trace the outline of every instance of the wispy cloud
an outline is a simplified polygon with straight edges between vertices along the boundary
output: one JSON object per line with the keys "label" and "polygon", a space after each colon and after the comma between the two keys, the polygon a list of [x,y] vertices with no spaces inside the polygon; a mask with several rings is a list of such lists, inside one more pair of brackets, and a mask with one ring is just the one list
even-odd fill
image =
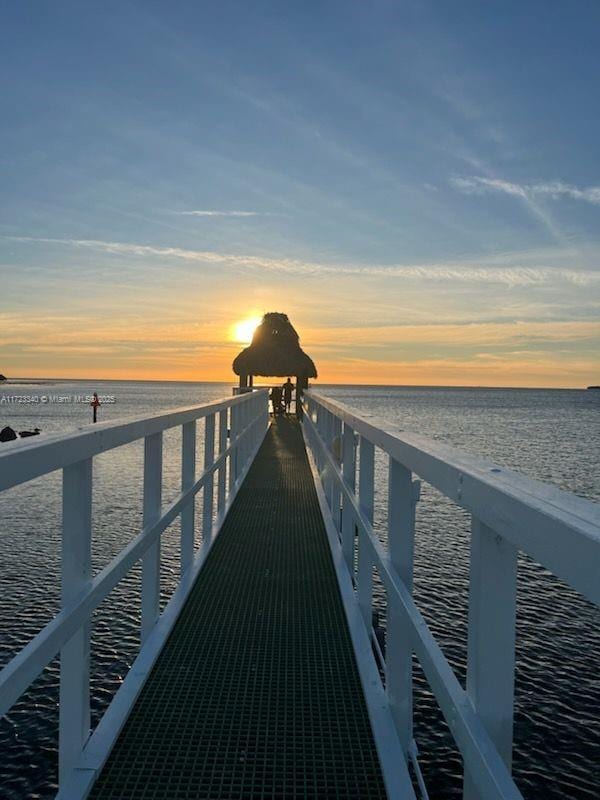
{"label": "wispy cloud", "polygon": [[186,210],[182,211],[175,211],[171,213],[181,216],[204,217],[231,217],[238,218],[262,216],[268,216],[268,214],[252,211],[230,210],[231,211],[213,210]]}
{"label": "wispy cloud", "polygon": [[487,192],[498,192],[525,199],[545,196],[555,200],[564,197],[586,202],[595,205],[600,205],[600,186],[578,187],[559,181],[525,184],[520,184],[504,180],[475,176],[469,177],[455,177],[450,180],[451,185],[457,189],[469,194],[483,194]]}
{"label": "wispy cloud", "polygon": [[[130,243],[89,240],[6,236],[5,239],[21,243],[46,244],[72,248],[87,249],[112,255],[182,261],[207,265],[223,264],[232,268],[265,271],[290,274],[296,276],[369,276],[439,282],[459,282],[493,284],[501,284],[512,287],[551,284],[563,282],[584,286],[600,283],[600,271],[592,269],[575,269],[542,265],[521,265],[517,264],[518,254],[513,255],[513,264],[502,263],[493,258],[486,264],[487,260],[421,264],[371,264],[325,263],[292,259],[196,250]],[[526,254],[523,260],[529,260],[530,256]]]}

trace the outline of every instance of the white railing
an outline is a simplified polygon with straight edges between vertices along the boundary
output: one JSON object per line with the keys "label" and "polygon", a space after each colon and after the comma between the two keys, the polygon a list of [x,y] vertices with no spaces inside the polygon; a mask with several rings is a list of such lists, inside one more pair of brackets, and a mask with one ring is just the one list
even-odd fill
{"label": "white railing", "polygon": [[[185,601],[235,495],[268,428],[268,392],[263,390],[192,408],[178,409],[144,419],[95,425],[72,434],[42,437],[38,440],[4,445],[0,454],[0,492],[60,468],[63,472],[63,504],[61,574],[61,611],[0,671],[0,716],[5,714],[59,652],[60,658],[59,747],[59,798],[84,798],[106,758]],[[142,570],[140,653],[98,725],[90,737],[90,686],[89,682],[90,622],[92,613],[140,559]],[[141,531],[102,572],[92,577],[91,558],[93,459],[95,455],[144,438],[143,520]],[[181,519],[180,557],[181,579],[163,613],[159,613],[161,535],[179,515]],[[162,432],[178,426],[182,429],[181,492],[167,508],[162,507]],[[196,469],[196,421],[205,419],[203,469],[198,477]],[[202,547],[195,551],[195,496],[203,488],[201,521]]]}
{"label": "white railing", "polygon": [[[387,623],[383,690],[405,759],[416,763],[412,726],[412,658],[415,653],[463,757],[465,771],[463,797],[469,800],[515,799],[523,797],[511,777],[515,656],[516,571],[518,550],[526,553],[596,604],[600,604],[600,506],[423,437],[402,432],[375,418],[364,419],[345,406],[310,390],[304,395],[304,430],[326,500],[328,523],[335,527],[335,546],[352,587],[351,602],[358,605],[364,626],[378,651],[372,630],[373,566],[377,570],[387,594]],[[415,509],[421,489],[415,474],[472,514],[469,606],[467,683],[465,692],[412,598]],[[375,447],[389,457],[386,548],[373,529],[375,464]]]}

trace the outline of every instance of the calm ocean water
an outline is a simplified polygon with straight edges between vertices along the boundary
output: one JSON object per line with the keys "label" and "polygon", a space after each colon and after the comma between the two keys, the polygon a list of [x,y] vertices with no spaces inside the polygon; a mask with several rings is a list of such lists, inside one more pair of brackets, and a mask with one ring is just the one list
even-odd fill
{"label": "calm ocean water", "polygon": [[[519,565],[514,775],[526,800],[580,800],[600,797],[600,612],[539,566],[523,556]],[[600,392],[547,390],[455,389],[320,386],[320,390],[362,412],[376,414],[404,428],[453,445],[595,501],[600,501]],[[0,494],[0,667],[54,615],[59,604],[60,476],[59,472]],[[465,676],[469,533],[468,516],[425,485],[418,508],[415,589],[416,600],[461,681]],[[6,403],[1,397],[16,394],[55,397],[97,392],[115,399],[100,408],[100,420],[142,415],[177,406],[199,404],[231,394],[230,384],[123,382],[96,381],[0,386],[0,424],[22,429],[38,425],[46,433],[71,430],[89,422],[90,406],[72,402]],[[0,724],[0,798],[52,798],[56,788],[57,699],[58,664],[54,661]],[[140,528],[143,447],[138,442],[97,457],[94,469],[93,563],[96,572],[108,563]],[[137,568],[95,613],[92,634],[92,711],[94,724],[120,684],[139,647],[139,572]],[[431,798],[460,797],[462,764],[421,672],[416,668],[415,733]],[[180,435],[174,430],[164,437],[164,502],[177,494],[180,466]],[[178,524],[174,523],[164,536],[162,587],[164,602],[176,584]],[[377,458],[376,525],[384,537],[385,462]],[[378,589],[376,601],[385,620],[385,599]]]}

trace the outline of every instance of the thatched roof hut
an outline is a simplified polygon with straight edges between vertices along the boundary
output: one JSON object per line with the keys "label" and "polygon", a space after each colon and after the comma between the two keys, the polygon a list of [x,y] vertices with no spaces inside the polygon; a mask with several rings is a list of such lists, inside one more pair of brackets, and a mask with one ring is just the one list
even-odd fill
{"label": "thatched roof hut", "polygon": [[267,313],[254,333],[251,345],[243,350],[233,361],[233,372],[241,377],[240,385],[244,378],[256,375],[261,376],[295,376],[307,383],[308,379],[317,377],[317,371],[314,362],[300,347],[298,334],[285,313]]}

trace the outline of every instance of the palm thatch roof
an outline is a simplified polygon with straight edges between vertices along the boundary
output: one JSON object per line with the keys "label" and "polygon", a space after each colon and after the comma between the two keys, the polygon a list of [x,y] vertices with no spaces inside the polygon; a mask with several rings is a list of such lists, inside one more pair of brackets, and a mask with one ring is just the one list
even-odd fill
{"label": "palm thatch roof", "polygon": [[265,314],[261,323],[254,333],[251,345],[243,350],[233,361],[233,370],[236,375],[272,376],[276,377],[295,376],[309,378],[317,378],[317,372],[314,362],[300,347],[298,334],[285,314],[272,312]]}

